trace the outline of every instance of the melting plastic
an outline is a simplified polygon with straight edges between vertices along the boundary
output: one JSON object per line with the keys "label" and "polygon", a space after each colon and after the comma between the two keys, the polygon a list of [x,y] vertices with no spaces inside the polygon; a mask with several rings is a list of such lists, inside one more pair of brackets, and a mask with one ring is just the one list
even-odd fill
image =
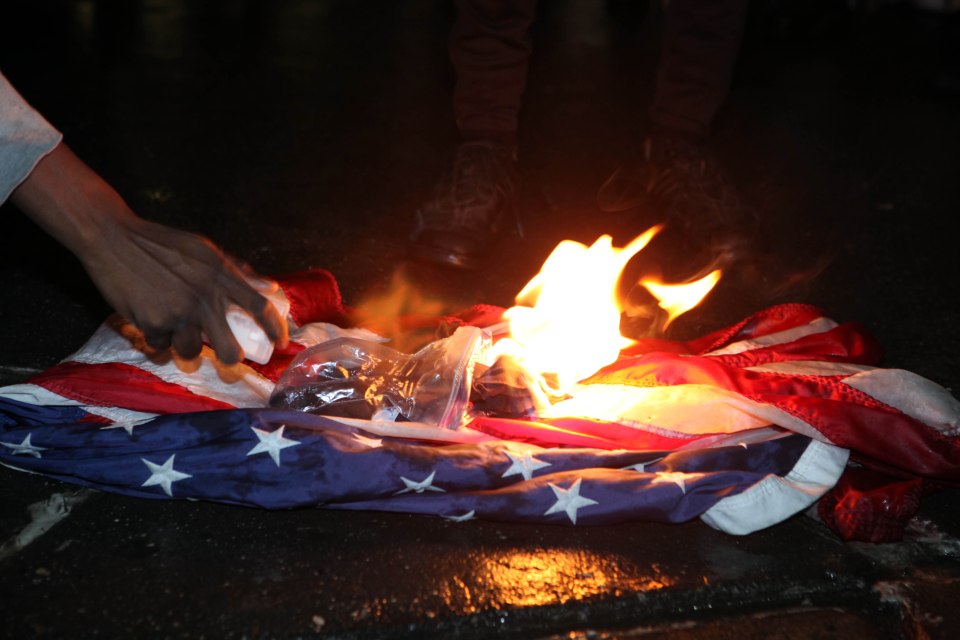
{"label": "melting plastic", "polygon": [[491,343],[490,337],[477,327],[459,327],[451,336],[432,342],[413,354],[406,354],[379,343],[355,338],[339,338],[310,347],[299,353],[280,377],[270,399],[270,406],[324,415],[377,420],[404,420],[427,423],[454,430],[467,420],[474,369]]}

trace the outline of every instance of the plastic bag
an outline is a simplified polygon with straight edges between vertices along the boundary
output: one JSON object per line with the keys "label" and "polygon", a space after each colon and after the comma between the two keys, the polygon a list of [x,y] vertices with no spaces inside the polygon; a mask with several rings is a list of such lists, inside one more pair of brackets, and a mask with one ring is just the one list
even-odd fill
{"label": "plastic bag", "polygon": [[395,420],[401,417],[406,420],[437,425],[443,428],[456,429],[464,419],[468,405],[474,366],[490,344],[490,339],[480,328],[460,327],[449,337],[432,342],[412,355],[403,353],[379,343],[353,338],[338,338],[309,348],[299,353],[280,377],[270,399],[270,406],[325,415],[367,419]]}

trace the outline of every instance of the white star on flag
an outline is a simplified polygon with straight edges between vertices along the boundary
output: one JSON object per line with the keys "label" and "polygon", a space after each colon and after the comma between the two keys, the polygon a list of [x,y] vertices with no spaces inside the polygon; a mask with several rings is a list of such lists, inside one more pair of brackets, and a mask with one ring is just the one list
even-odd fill
{"label": "white star on flag", "polygon": [[685,481],[689,479],[693,480],[703,474],[676,472],[660,472],[655,474],[655,476],[651,482],[651,484],[665,483],[672,483],[677,485],[685,495],[686,491]]}
{"label": "white star on flag", "polygon": [[553,491],[558,501],[543,514],[548,515],[562,511],[566,513],[574,525],[577,521],[577,513],[578,509],[591,505],[600,504],[596,501],[579,495],[581,480],[579,477],[569,489],[563,489],[549,482],[548,485]]}
{"label": "white star on flag", "polygon": [[451,515],[449,516],[442,516],[446,519],[453,522],[463,522],[475,519],[475,511],[471,510],[462,515],[458,516]]}
{"label": "white star on flag", "polygon": [[622,470],[627,470],[631,469],[636,471],[642,473],[646,472],[646,466],[649,465],[654,464],[664,459],[663,457],[652,460],[643,463],[639,463],[632,465],[627,466],[622,468]]}
{"label": "white star on flag", "polygon": [[258,444],[245,455],[249,456],[267,452],[278,468],[280,465],[280,450],[301,444],[301,442],[284,438],[283,433],[286,425],[282,425],[275,431],[271,432],[251,427],[259,439]]}
{"label": "white star on flag", "polygon": [[360,433],[355,433],[353,436],[354,440],[363,445],[369,448],[377,448],[382,447],[382,438],[373,438],[361,435]]}
{"label": "white star on flag", "polygon": [[437,492],[445,492],[443,488],[436,487],[432,485],[436,472],[434,470],[428,477],[421,481],[417,482],[401,476],[401,479],[406,486],[406,488],[395,493],[394,495],[398,495],[409,492],[422,493],[426,490]]}
{"label": "white star on flag", "polygon": [[0,442],[3,445],[11,449],[11,455],[29,455],[35,458],[42,458],[40,451],[46,450],[46,448],[32,445],[31,441],[32,433],[29,433],[20,444],[16,444],[4,442]]}
{"label": "white star on flag", "polygon": [[532,454],[528,451],[518,455],[505,450],[505,454],[512,462],[511,466],[503,473],[501,477],[506,477],[514,475],[521,474],[525,480],[531,480],[534,471],[552,465],[550,463],[535,459]]}
{"label": "white star on flag", "polygon": [[164,491],[168,496],[172,497],[172,491],[171,487],[172,483],[188,478],[192,477],[192,475],[176,471],[173,467],[175,454],[172,454],[163,465],[159,465],[143,458],[141,459],[151,472],[152,475],[140,486],[144,487],[149,486],[160,485]]}
{"label": "white star on flag", "polygon": [[140,419],[124,420],[118,420],[112,424],[101,427],[101,430],[105,430],[121,428],[125,430],[132,437],[134,428],[152,420],[152,418],[138,418]]}

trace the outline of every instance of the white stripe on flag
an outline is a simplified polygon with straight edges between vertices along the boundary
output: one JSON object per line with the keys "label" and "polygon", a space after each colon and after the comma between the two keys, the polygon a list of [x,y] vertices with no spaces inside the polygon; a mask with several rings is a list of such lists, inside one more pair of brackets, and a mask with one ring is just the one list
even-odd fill
{"label": "white stripe on flag", "polygon": [[274,386],[272,382],[243,363],[230,367],[225,367],[216,360],[211,349],[205,346],[197,359],[185,361],[174,358],[164,361],[153,361],[132,345],[133,329],[128,325],[121,328],[122,333],[109,323],[103,323],[82,348],[63,361],[90,364],[118,363],[132,366],[154,375],[165,382],[183,387],[193,393],[232,405],[239,408],[262,407],[266,406]]}
{"label": "white stripe on flag", "polygon": [[[559,402],[548,409],[547,417],[585,417],[619,424],[672,437],[685,437],[710,433],[734,433],[758,428],[773,424],[793,428],[778,421],[784,413],[774,408],[751,400],[733,391],[712,385],[690,384],[655,387],[639,387],[611,384],[578,385],[572,392],[572,398]],[[804,434],[810,436],[807,425]]]}
{"label": "white stripe on flag", "polygon": [[745,535],[772,526],[809,507],[835,485],[845,468],[849,455],[848,450],[813,440],[808,446],[792,470],[784,477],[770,475],[741,493],[722,499],[700,516],[703,521],[710,526],[733,535]]}
{"label": "white stripe on flag", "polygon": [[0,396],[21,402],[38,406],[53,406],[78,407],[91,414],[105,418],[113,422],[138,422],[148,420],[157,416],[159,414],[141,412],[120,408],[84,404],[76,400],[64,397],[40,386],[28,383],[0,387]]}
{"label": "white stripe on flag", "polygon": [[944,387],[926,378],[902,369],[875,369],[848,377],[843,381],[848,385],[863,392],[942,433],[947,436],[960,436],[960,402]]}
{"label": "white stripe on flag", "polygon": [[760,336],[753,339],[736,342],[705,354],[711,356],[739,354],[753,349],[767,347],[780,344],[785,344],[809,335],[826,332],[838,326],[837,322],[829,318],[821,317],[805,325],[783,331]]}
{"label": "white stripe on flag", "polygon": [[748,368],[746,370],[792,376],[841,376],[843,383],[929,426],[946,436],[960,436],[960,402],[944,387],[928,379],[903,369],[889,369],[845,363],[810,361],[772,363]]}

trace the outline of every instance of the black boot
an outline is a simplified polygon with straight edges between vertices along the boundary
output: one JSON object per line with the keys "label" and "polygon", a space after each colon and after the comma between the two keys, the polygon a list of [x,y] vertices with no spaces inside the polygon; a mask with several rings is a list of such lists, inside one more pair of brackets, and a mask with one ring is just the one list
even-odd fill
{"label": "black boot", "polygon": [[759,222],[754,211],[745,206],[724,172],[718,159],[702,140],[680,134],[656,132],[646,138],[636,160],[617,169],[600,188],[597,198],[600,209],[606,211],[622,211],[635,210],[647,218],[644,222],[645,228],[662,221],[679,230],[690,245],[709,253],[722,262],[733,262],[745,257],[757,239]]}
{"label": "black boot", "polygon": [[411,258],[437,265],[462,269],[473,269],[480,265],[502,231],[509,225],[515,223],[515,213],[512,207],[518,184],[515,150],[511,147],[485,142],[467,142],[458,146],[449,168],[435,187],[431,199],[418,210],[410,247]]}

